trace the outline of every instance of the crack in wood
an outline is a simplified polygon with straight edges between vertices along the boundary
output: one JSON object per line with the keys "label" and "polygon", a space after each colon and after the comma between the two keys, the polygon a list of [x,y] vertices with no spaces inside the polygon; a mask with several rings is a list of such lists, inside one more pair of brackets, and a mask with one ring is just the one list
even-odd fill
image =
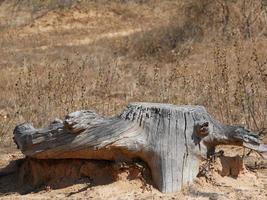
{"label": "crack in wood", "polygon": [[184,135],[185,143],[186,151],[186,155],[190,154],[189,153],[188,150],[187,138],[186,134],[187,128],[187,122],[186,113],[184,113],[185,126],[184,124],[185,128],[184,126]]}

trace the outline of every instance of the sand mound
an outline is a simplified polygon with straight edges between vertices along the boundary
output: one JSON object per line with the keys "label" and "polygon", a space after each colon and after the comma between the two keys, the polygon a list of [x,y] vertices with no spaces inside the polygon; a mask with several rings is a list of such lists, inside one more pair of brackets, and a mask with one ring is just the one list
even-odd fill
{"label": "sand mound", "polygon": [[51,160],[40,160],[29,158],[25,159],[11,161],[8,166],[1,170],[2,176],[12,174],[10,173],[15,172],[17,180],[17,188],[19,188],[21,193],[26,193],[30,191],[65,188],[80,183],[86,183],[89,187],[110,184],[117,181],[123,181],[140,180],[144,189],[148,186],[147,183],[152,184],[150,172],[145,163],[141,161],[131,162],[118,162],[94,160],[71,159]]}

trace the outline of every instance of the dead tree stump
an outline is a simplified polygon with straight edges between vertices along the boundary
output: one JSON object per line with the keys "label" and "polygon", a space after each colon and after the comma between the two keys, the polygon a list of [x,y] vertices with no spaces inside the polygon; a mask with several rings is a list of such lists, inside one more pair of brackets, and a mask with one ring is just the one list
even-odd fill
{"label": "dead tree stump", "polygon": [[61,159],[70,158],[127,161],[137,158],[141,159],[147,163],[151,171],[153,181],[159,190],[163,192],[173,192],[178,191],[185,185],[191,183],[198,173],[200,157],[213,152],[217,144],[230,144],[243,145],[246,143],[254,145],[259,149],[263,149],[258,139],[257,135],[239,126],[226,126],[213,119],[206,111],[204,107],[198,106],[178,106],[167,104],[145,103],[132,103],[118,116],[110,118],[104,118],[91,111],[78,111],[67,115],[64,121],[58,120],[53,121],[48,128],[42,129],[35,129],[30,123],[25,123],[17,126],[14,131],[14,139],[17,145],[26,156],[38,159]]}

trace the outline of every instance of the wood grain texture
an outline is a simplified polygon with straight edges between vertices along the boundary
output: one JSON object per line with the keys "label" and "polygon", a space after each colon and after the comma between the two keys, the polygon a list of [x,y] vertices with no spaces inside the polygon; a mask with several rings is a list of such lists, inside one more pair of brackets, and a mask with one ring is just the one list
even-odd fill
{"label": "wood grain texture", "polygon": [[17,145],[26,156],[41,159],[61,159],[70,158],[91,159],[123,161],[137,158],[141,159],[147,163],[151,171],[153,180],[158,189],[163,192],[172,192],[179,191],[182,187],[191,183],[198,173],[199,163],[202,157],[214,152],[216,145],[223,144],[243,145],[244,143],[249,144],[255,148],[266,150],[264,145],[261,144],[257,135],[239,126],[229,126],[221,124],[209,115],[203,106],[177,106],[169,104],[145,103],[130,103],[118,116],[111,118],[104,118],[91,111],[78,111],[67,115],[64,121],[56,120],[50,124],[50,126],[44,129],[36,129],[30,123],[25,123],[17,126],[14,131],[14,139]]}

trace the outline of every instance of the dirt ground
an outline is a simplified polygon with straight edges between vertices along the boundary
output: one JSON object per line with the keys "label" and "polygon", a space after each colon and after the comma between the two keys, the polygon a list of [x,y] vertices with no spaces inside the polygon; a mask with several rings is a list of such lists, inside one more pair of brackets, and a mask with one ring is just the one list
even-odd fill
{"label": "dirt ground", "polygon": [[[19,181],[14,172],[14,164],[10,164],[8,168],[5,167],[12,161],[23,158],[22,154],[17,151],[10,153],[5,153],[3,150],[0,155],[0,168],[5,168],[5,172],[11,172],[7,175],[0,174],[0,199],[86,199],[134,199],[195,199],[199,200],[210,199],[218,199],[222,200],[230,199],[234,200],[239,199],[267,199],[267,176],[266,161],[262,160],[257,154],[253,153],[244,159],[245,166],[237,178],[234,178],[226,176],[222,177],[221,175],[222,165],[217,158],[208,177],[200,177],[195,179],[194,183],[184,188],[179,192],[168,194],[161,193],[150,184],[145,184],[143,179],[138,176],[129,179],[130,170],[124,170],[117,174],[117,180],[102,182],[93,185],[91,178],[67,179],[60,181],[54,181],[54,185],[49,183],[33,190],[33,191],[17,187]],[[242,155],[244,149],[235,147],[223,147],[226,156]],[[95,168],[91,168],[92,171],[96,170],[94,174],[100,174],[102,171],[102,177],[110,177],[109,169],[105,168],[99,168],[98,164]],[[253,169],[256,164],[263,169]],[[27,185],[23,185],[22,188],[27,188]],[[39,169],[40,174],[44,172]]]}

